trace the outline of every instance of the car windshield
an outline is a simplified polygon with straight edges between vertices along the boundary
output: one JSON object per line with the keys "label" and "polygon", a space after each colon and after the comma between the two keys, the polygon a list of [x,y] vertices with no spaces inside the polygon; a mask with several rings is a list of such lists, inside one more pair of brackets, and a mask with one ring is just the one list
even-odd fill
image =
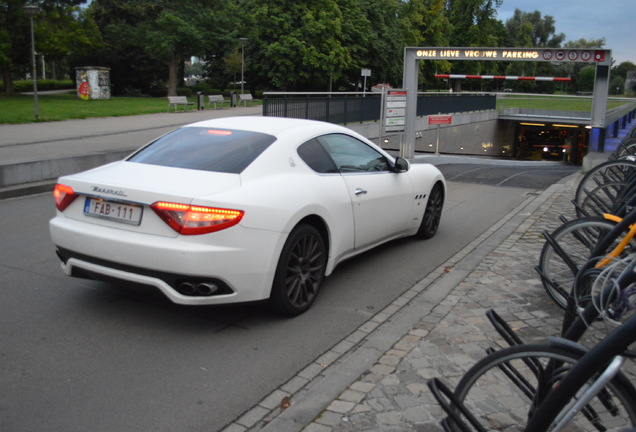
{"label": "car windshield", "polygon": [[267,134],[236,130],[195,127],[185,127],[172,132],[158,139],[129,157],[127,161],[156,165],[236,174],[240,173],[270,145],[275,141],[275,137]]}

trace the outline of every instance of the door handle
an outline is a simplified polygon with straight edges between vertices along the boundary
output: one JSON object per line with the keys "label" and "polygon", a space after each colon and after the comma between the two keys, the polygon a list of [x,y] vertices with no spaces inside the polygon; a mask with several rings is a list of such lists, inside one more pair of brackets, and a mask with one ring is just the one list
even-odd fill
{"label": "door handle", "polygon": [[359,188],[357,188],[354,193],[355,193],[356,196],[364,195],[367,194],[367,191],[363,189]]}

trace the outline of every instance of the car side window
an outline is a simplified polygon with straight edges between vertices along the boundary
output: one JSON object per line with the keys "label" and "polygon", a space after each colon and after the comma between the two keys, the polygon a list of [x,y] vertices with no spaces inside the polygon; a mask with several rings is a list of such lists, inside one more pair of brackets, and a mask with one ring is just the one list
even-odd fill
{"label": "car side window", "polygon": [[308,166],[318,173],[338,173],[338,171],[332,160],[321,145],[316,139],[313,139],[299,146],[298,151],[299,155]]}
{"label": "car side window", "polygon": [[332,134],[322,136],[317,138],[318,140],[334,162],[337,168],[341,173],[362,172],[383,172],[390,171],[390,165],[385,156],[363,142],[353,137],[342,134]]}

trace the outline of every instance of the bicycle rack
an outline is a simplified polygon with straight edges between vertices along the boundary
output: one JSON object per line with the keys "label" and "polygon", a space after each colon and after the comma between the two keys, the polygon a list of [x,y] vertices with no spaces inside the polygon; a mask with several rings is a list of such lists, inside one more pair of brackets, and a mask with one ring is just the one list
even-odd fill
{"label": "bicycle rack", "polygon": [[506,322],[492,309],[491,309],[486,312],[486,315],[495,329],[510,346],[518,345],[524,343],[522,340]]}
{"label": "bicycle rack", "polygon": [[[469,410],[457,399],[452,391],[438,378],[433,378],[426,383],[437,401],[448,417],[442,420],[441,424],[445,432],[455,432],[459,430],[463,432],[488,432],[477,420]],[[462,420],[462,415],[468,422],[468,424]]]}

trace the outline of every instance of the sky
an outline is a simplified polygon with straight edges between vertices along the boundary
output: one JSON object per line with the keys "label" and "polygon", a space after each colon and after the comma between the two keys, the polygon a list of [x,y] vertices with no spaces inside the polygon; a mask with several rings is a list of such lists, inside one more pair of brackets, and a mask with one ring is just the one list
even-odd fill
{"label": "sky", "polygon": [[625,60],[636,64],[636,1],[631,0],[504,0],[502,4],[497,10],[499,19],[504,22],[514,14],[515,9],[519,9],[524,12],[540,11],[542,16],[551,15],[555,21],[556,32],[565,34],[564,42],[582,39],[591,40],[605,38],[605,49],[610,49],[616,66]]}

